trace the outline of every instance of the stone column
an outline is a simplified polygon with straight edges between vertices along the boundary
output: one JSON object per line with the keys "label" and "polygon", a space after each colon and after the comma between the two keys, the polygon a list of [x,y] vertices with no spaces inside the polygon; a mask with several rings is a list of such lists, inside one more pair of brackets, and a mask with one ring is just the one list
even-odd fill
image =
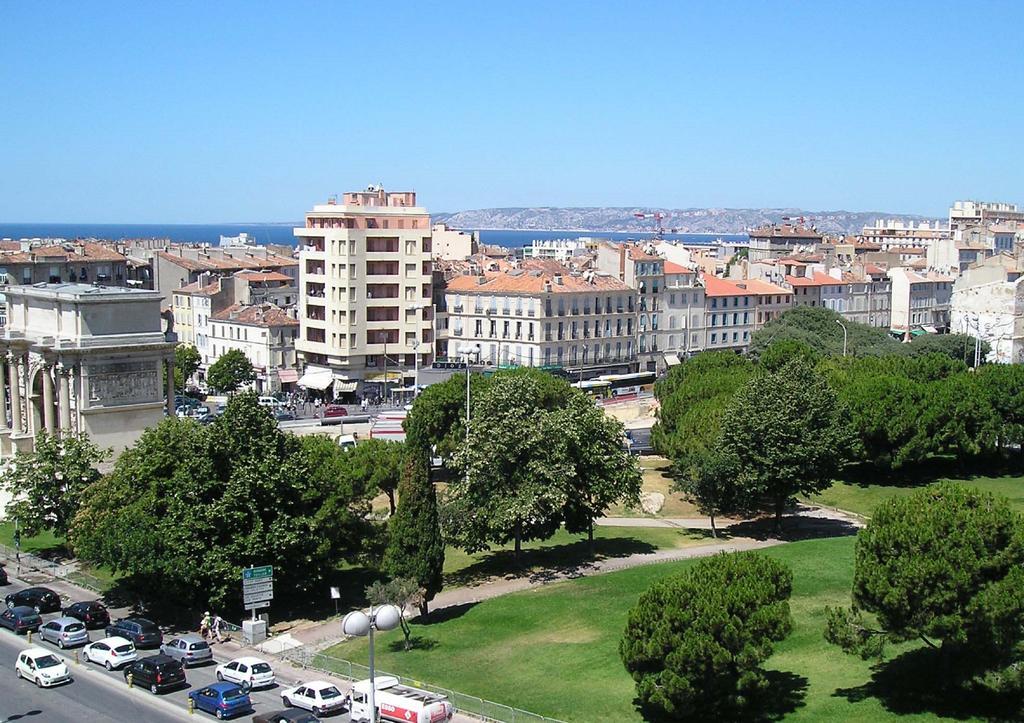
{"label": "stone column", "polygon": [[59,408],[59,426],[62,431],[70,432],[71,426],[70,387],[70,381],[71,369],[58,364],[59,384],[58,400]]}
{"label": "stone column", "polygon": [[20,386],[21,366],[21,359],[12,353],[8,353],[8,360],[9,383],[11,388],[11,412],[12,422],[11,427],[14,434],[23,434],[21,392]]}
{"label": "stone column", "polygon": [[52,368],[51,364],[44,364],[40,370],[42,377],[43,413],[43,425],[47,434],[52,435],[56,433],[56,425],[54,403],[54,384],[51,372]]}
{"label": "stone column", "polygon": [[10,426],[10,418],[8,410],[6,387],[7,371],[7,367],[6,360],[0,356],[0,430],[8,430]]}
{"label": "stone column", "polygon": [[164,366],[166,373],[166,386],[167,396],[166,401],[167,415],[173,417],[175,414],[175,398],[174,365],[173,361],[165,361]]}

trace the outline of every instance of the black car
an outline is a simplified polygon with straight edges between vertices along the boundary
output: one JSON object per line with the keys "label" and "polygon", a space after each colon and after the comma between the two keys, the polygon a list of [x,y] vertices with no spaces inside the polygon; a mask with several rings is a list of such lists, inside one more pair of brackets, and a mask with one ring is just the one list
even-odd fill
{"label": "black car", "polygon": [[186,685],[186,678],[184,668],[180,662],[166,655],[154,655],[134,661],[125,667],[124,674],[126,682],[131,678],[131,685],[147,688],[154,694]]}
{"label": "black car", "polygon": [[162,633],[155,623],[144,618],[134,617],[120,619],[106,627],[105,632],[107,637],[118,636],[128,639],[139,649],[159,647],[163,643]]}
{"label": "black car", "polygon": [[320,719],[306,711],[295,709],[287,709],[278,711],[262,713],[253,716],[252,723],[320,723]]}
{"label": "black car", "polygon": [[33,608],[25,606],[17,606],[3,611],[0,615],[0,626],[5,627],[16,633],[38,632],[42,624],[42,617]]}
{"label": "black car", "polygon": [[6,607],[11,608],[19,606],[25,606],[33,608],[38,613],[60,612],[61,608],[60,596],[52,590],[44,587],[32,587],[13,593],[8,594],[5,598]]}
{"label": "black car", "polygon": [[63,616],[74,618],[85,624],[88,629],[95,629],[102,628],[110,624],[110,618],[107,610],[99,601],[90,601],[86,602],[77,602],[68,606],[63,609]]}

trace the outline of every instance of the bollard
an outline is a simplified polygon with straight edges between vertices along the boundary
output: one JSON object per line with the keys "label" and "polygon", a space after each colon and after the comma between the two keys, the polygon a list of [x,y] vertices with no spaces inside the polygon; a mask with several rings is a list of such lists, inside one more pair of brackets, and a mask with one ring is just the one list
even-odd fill
{"label": "bollard", "polygon": [[129,688],[133,688],[133,675],[130,671],[126,676],[126,680]]}
{"label": "bollard", "polygon": [[32,640],[32,630],[28,630],[27,633],[27,641],[31,646]]}
{"label": "bollard", "polygon": [[195,703],[194,699],[190,697],[188,700],[188,711],[189,715],[194,715],[194,707]]}
{"label": "bollard", "polygon": [[80,665],[79,651],[77,650],[75,651],[74,652],[74,661],[76,665]]}

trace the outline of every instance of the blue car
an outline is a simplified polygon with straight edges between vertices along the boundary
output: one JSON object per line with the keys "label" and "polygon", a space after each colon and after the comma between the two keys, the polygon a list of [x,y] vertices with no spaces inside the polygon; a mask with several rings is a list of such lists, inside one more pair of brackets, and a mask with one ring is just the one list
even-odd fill
{"label": "blue car", "polygon": [[194,707],[200,710],[212,713],[219,719],[229,718],[252,710],[252,704],[246,691],[236,684],[227,682],[217,682],[203,688],[189,693],[189,698],[194,702]]}

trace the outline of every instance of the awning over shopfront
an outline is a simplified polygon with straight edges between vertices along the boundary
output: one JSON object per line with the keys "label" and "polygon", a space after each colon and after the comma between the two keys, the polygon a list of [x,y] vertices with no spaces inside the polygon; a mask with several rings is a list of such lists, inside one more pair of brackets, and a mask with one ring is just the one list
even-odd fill
{"label": "awning over shopfront", "polygon": [[277,372],[280,383],[290,383],[297,382],[299,378],[297,370],[293,369],[281,369]]}
{"label": "awning over shopfront", "polygon": [[936,327],[928,325],[923,325],[922,328],[924,331],[930,334],[937,334],[939,333]]}
{"label": "awning over shopfront", "polygon": [[674,353],[665,353],[664,356],[667,365],[670,367],[678,365],[680,362],[678,355]]}
{"label": "awning over shopfront", "polygon": [[335,393],[339,394],[348,393],[352,393],[356,391],[357,386],[357,382],[338,382],[335,387]]}
{"label": "awning over shopfront", "polygon": [[333,382],[333,373],[328,369],[309,369],[302,377],[298,379],[298,386],[310,389],[323,390],[328,388]]}
{"label": "awning over shopfront", "polygon": [[389,370],[386,374],[387,376],[385,380],[385,373],[381,372],[369,374],[365,377],[365,381],[373,383],[382,383],[386,381],[389,383],[394,383],[401,382],[404,376],[402,372]]}

